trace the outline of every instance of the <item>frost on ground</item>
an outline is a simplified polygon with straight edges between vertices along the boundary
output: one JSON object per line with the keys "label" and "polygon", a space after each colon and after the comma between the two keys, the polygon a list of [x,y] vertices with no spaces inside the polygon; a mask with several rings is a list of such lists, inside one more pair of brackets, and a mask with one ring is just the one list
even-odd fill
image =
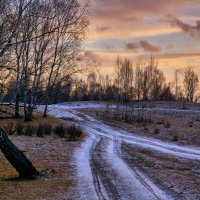
{"label": "frost on ground", "polygon": [[96,140],[94,135],[89,135],[91,136],[87,137],[85,141],[77,151],[76,150],[75,156],[76,160],[75,160],[77,168],[77,172],[78,180],[77,179],[78,186],[77,190],[80,190],[79,199],[98,199],[97,194],[93,191],[95,191],[93,180],[92,173],[90,166],[90,159],[89,161],[90,153],[90,149],[91,149],[93,144]]}
{"label": "frost on ground", "polygon": [[[194,105],[197,107],[188,107],[188,109],[179,109],[174,107],[172,103],[171,107],[168,101],[168,106],[163,105],[159,108],[158,106],[152,107],[151,109],[147,107],[140,112],[136,112],[138,111],[137,107],[135,110],[135,121],[128,123],[119,119],[116,119],[116,114],[118,115],[120,111],[112,108],[103,108],[99,109],[97,108],[89,109],[91,108],[85,109],[79,109],[79,112],[83,112],[89,115],[97,117],[108,124],[113,125],[121,129],[123,129],[130,133],[134,133],[134,135],[143,136],[153,138],[172,143],[172,142],[183,146],[193,146],[200,147],[200,139],[199,135],[200,123],[200,105]],[[140,119],[140,114],[146,119],[142,121]]]}
{"label": "frost on ground", "polygon": [[[164,156],[167,155],[171,158],[179,157],[186,160],[200,160],[200,149],[187,146],[181,146],[167,142],[164,142],[156,139],[144,137],[136,135],[130,135],[129,133],[119,129],[115,129],[92,117],[74,110],[77,108],[96,108],[97,104],[82,104],[68,105],[63,104],[59,105],[51,105],[50,110],[50,114],[63,119],[63,118],[70,119],[81,126],[88,135],[81,147],[75,154],[75,162],[77,170],[77,191],[79,194],[80,199],[158,199],[185,199],[182,193],[180,194],[171,188],[166,187],[161,184],[156,184],[155,180],[148,178],[148,173],[146,174],[135,166],[130,164],[126,159],[121,156],[121,147],[120,143],[127,144],[136,148],[141,148],[153,153],[155,152]],[[102,108],[106,105],[98,104],[98,108]]]}

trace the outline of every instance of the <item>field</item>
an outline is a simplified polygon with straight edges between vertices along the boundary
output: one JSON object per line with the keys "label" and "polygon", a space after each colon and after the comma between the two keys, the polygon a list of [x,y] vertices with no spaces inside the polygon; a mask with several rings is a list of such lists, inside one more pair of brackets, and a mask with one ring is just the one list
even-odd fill
{"label": "field", "polygon": [[[66,138],[61,138],[56,135],[46,135],[42,137],[37,137],[36,135],[28,136],[20,135],[13,135],[9,136],[13,143],[22,151],[23,151],[28,158],[39,171],[46,170],[47,172],[44,177],[41,177],[35,180],[21,180],[17,178],[18,174],[8,161],[5,158],[1,152],[0,155],[0,199],[4,200],[9,199],[14,199],[18,200],[25,199],[63,199],[68,198],[72,190],[75,180],[74,176],[75,170],[73,170],[74,167],[72,163],[73,152],[80,144],[80,142],[70,142],[66,141]],[[39,124],[46,125],[50,125],[54,127],[62,125],[69,126],[70,122],[63,121],[53,117],[43,118],[41,113],[38,112],[34,113],[34,118],[32,122],[23,122],[23,119],[0,119],[0,126],[4,128],[10,125],[8,124],[13,124],[13,127],[18,124],[22,124],[24,127],[29,126],[37,127]],[[48,169],[50,172],[48,175]]]}
{"label": "field", "polygon": [[[154,106],[149,110],[147,109],[143,111],[145,116],[151,116],[151,122],[136,122],[129,123],[111,118],[109,118],[108,114],[115,112],[115,108],[109,107],[111,108],[98,109],[100,108],[92,109],[78,109],[78,111],[86,113],[88,115],[96,117],[108,125],[114,127],[114,128],[123,130],[132,135],[140,137],[154,138],[168,143],[184,146],[191,146],[199,148],[200,146],[200,115],[199,110],[200,108],[199,104],[186,104],[184,109],[182,109],[182,103],[168,102],[154,102]],[[199,161],[175,157],[165,153],[158,152],[152,149],[147,149],[141,146],[128,144],[126,142],[122,142],[121,147],[121,156],[131,169],[138,169],[150,177],[151,180],[162,188],[164,188],[174,195],[178,199],[199,199],[200,185],[199,178],[200,174]]]}
{"label": "field", "polygon": [[[189,104],[182,110],[182,104],[172,104],[168,102],[154,102],[154,106],[148,109],[148,105],[143,111],[145,115],[151,116],[151,120],[142,122],[135,121],[131,123],[110,118],[105,113],[115,113],[115,105],[106,106],[106,103],[90,102],[82,103],[76,102],[65,104],[50,105],[49,113],[51,117],[43,119],[39,109],[33,122],[27,122],[33,126],[38,126],[38,124],[49,124],[55,127],[59,125],[65,126],[66,128],[72,124],[79,125],[84,133],[84,137],[81,137],[80,141],[69,142],[66,138],[59,137],[55,134],[43,135],[43,137],[18,135],[16,134],[9,136],[15,145],[31,160],[33,164],[39,171],[43,170],[50,171],[46,175],[34,180],[23,180],[17,179],[17,173],[4,157],[3,154],[0,154],[0,199],[101,199],[119,199],[123,198],[128,199],[179,199],[199,200],[200,190],[200,169],[199,165],[200,155],[199,129],[200,127],[199,114],[200,112],[198,104],[193,105]],[[16,124],[20,123],[24,124],[23,119],[15,120],[0,120],[1,126],[11,123]]]}
{"label": "field", "polygon": [[200,111],[200,104],[193,104],[185,103],[183,108],[183,104],[180,102],[154,102],[152,107],[152,103],[145,105],[149,108],[151,105],[151,109],[145,109],[141,113],[149,119],[150,119],[150,122],[146,121],[137,121],[137,116],[138,110],[133,111],[136,113],[136,120],[130,123],[126,122],[123,120],[116,120],[109,116],[111,112],[112,113],[116,113],[116,109],[111,107],[102,109],[96,108],[88,109],[77,109],[80,111],[88,114],[98,118],[102,120],[106,123],[119,128],[123,129],[128,132],[141,136],[151,137],[165,141],[172,142],[182,145],[191,145],[195,146],[200,147],[200,115],[198,111]]}

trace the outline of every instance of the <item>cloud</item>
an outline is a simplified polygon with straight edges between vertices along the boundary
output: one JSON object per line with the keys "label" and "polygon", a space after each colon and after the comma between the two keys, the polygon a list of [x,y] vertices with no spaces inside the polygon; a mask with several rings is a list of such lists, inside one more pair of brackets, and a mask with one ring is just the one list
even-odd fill
{"label": "cloud", "polygon": [[84,57],[84,60],[88,60],[94,62],[100,61],[99,60],[99,56],[92,52],[93,51],[85,50],[82,56],[83,59]]}
{"label": "cloud", "polygon": [[174,48],[174,44],[169,44],[166,48],[166,49],[170,49]]}
{"label": "cloud", "polygon": [[140,40],[139,42],[135,43],[127,43],[126,45],[126,49],[129,50],[136,51],[140,49],[142,49],[146,52],[159,52],[161,51],[161,47],[154,45],[150,43],[146,40]]}
{"label": "cloud", "polygon": [[184,32],[192,37],[200,37],[200,21],[196,21],[196,24],[194,25],[190,25],[192,24],[185,23],[173,15],[167,15],[166,17],[166,21],[170,23],[173,27],[177,27],[181,29]]}
{"label": "cloud", "polygon": [[104,38],[121,38],[130,39],[134,37],[142,37],[160,35],[164,35],[169,33],[180,32],[180,30],[178,27],[174,28],[165,25],[167,24],[159,20],[169,13],[176,13],[175,9],[181,10],[181,9],[185,10],[197,8],[199,0],[175,0],[177,1],[171,0],[133,0],[92,0],[90,19],[90,25],[88,31],[88,37],[91,42]]}
{"label": "cloud", "polygon": [[168,13],[171,9],[189,6],[197,4],[199,0],[190,0],[192,1],[184,0],[166,0],[168,1],[160,0],[122,0],[93,0],[92,7],[92,16],[96,19],[106,19],[110,21],[124,21],[128,22],[129,21],[134,22],[139,20],[143,17],[144,13],[145,15],[150,14],[164,14]]}
{"label": "cloud", "polygon": [[97,32],[102,32],[111,30],[112,28],[108,26],[97,26],[96,29]]}
{"label": "cloud", "polygon": [[161,54],[160,53],[159,58],[166,59],[176,59],[187,58],[200,57],[200,53],[191,52],[193,53],[189,52],[191,53],[187,52],[189,53],[169,53]]}

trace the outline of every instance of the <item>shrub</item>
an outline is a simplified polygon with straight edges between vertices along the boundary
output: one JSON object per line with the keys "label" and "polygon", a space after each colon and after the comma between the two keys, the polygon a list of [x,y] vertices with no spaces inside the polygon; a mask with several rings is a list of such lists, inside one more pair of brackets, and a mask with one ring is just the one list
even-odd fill
{"label": "shrub", "polygon": [[200,118],[198,117],[194,119],[195,121],[200,122]]}
{"label": "shrub", "polygon": [[168,122],[163,126],[166,128],[171,128],[171,124],[172,123]]}
{"label": "shrub", "polygon": [[164,120],[163,119],[159,121],[156,123],[159,125],[164,124]]}
{"label": "shrub", "polygon": [[22,123],[18,123],[16,127],[16,131],[17,135],[22,135],[23,134],[24,126]]}
{"label": "shrub", "polygon": [[43,137],[44,133],[43,127],[44,126],[40,125],[37,127],[36,136],[39,137]]}
{"label": "shrub", "polygon": [[11,122],[7,124],[7,125],[3,127],[4,131],[9,135],[13,135],[14,131],[13,130],[13,123]]}
{"label": "shrub", "polygon": [[51,135],[52,129],[53,129],[51,125],[43,124],[42,126],[41,124],[43,131],[43,133],[46,135]]}
{"label": "shrub", "polygon": [[160,131],[159,128],[155,128],[154,130],[154,134],[159,134]]}
{"label": "shrub", "polygon": [[36,129],[35,127],[31,125],[27,125],[25,131],[24,135],[25,134],[27,136],[32,136],[34,133],[35,135]]}
{"label": "shrub", "polygon": [[67,128],[67,133],[69,136],[69,140],[72,141],[78,141],[79,140],[81,135],[83,134],[81,128],[73,125]]}
{"label": "shrub", "polygon": [[54,130],[54,134],[60,137],[65,137],[65,135],[66,131],[64,126],[63,125],[59,125],[55,127]]}
{"label": "shrub", "polygon": [[173,136],[172,141],[176,142],[177,140],[178,142],[178,138],[175,134],[175,136]]}
{"label": "shrub", "polygon": [[52,130],[52,126],[50,125],[43,124],[39,124],[39,125],[36,132],[36,136],[41,137],[43,137],[45,135],[51,135]]}
{"label": "shrub", "polygon": [[190,128],[193,127],[193,123],[194,124],[191,120],[189,123],[188,121],[188,125]]}

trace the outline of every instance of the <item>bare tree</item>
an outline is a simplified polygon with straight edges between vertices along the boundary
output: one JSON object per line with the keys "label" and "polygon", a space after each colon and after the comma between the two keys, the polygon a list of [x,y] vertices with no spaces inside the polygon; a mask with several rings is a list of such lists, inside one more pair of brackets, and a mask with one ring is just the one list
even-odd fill
{"label": "bare tree", "polygon": [[[12,98],[15,100],[15,116],[19,118],[19,110],[20,102],[23,102],[25,120],[31,120],[33,111],[39,102],[43,102],[45,104],[44,117],[47,116],[48,105],[54,88],[66,82],[74,73],[82,71],[84,66],[79,64],[83,60],[79,60],[78,57],[80,50],[80,45],[85,37],[85,31],[88,24],[88,20],[87,16],[88,12],[88,4],[82,4],[77,0],[71,0],[67,1],[63,0],[56,1],[52,0],[12,0],[10,4],[6,4],[5,12],[9,12],[17,18],[18,14],[20,19],[16,28],[12,27],[8,29],[2,28],[2,35],[5,34],[5,40],[0,44],[4,50],[1,52],[4,59],[6,52],[9,48],[10,58],[14,56],[16,57],[16,62],[8,66],[2,65],[2,68],[5,72],[12,73],[12,76],[15,80],[15,91]],[[12,36],[8,36],[11,29],[14,29]],[[17,24],[16,20],[13,20],[12,24]],[[13,12],[11,8],[9,8],[13,6]],[[11,38],[9,42],[7,38]]]}
{"label": "bare tree", "polygon": [[131,61],[127,58],[121,59],[123,58],[118,57],[116,60],[116,64],[115,71],[116,75],[115,82],[117,86],[121,91],[121,95],[125,97],[122,99],[126,101],[131,99],[132,97],[133,80],[134,76],[133,73],[133,69]]}
{"label": "bare tree", "polygon": [[158,64],[156,59],[152,56],[150,58],[149,65],[144,68],[143,70],[142,89],[143,101],[147,101],[149,98],[151,92],[153,81],[153,77],[154,69],[157,68],[157,64]]}
{"label": "bare tree", "polygon": [[48,107],[49,99],[51,95],[51,90],[54,86],[58,79],[58,77],[65,79],[70,76],[68,75],[78,70],[75,62],[74,64],[74,59],[77,55],[77,51],[80,47],[80,42],[84,39],[85,33],[85,29],[88,25],[87,12],[85,5],[82,7],[78,1],[74,0],[67,1],[61,0],[63,1],[56,2],[54,6],[55,6],[55,12],[56,16],[54,23],[57,28],[58,26],[57,32],[53,36],[53,44],[52,58],[50,67],[48,71],[48,75],[46,88],[45,107],[43,116],[46,117],[47,115],[47,111]]}
{"label": "bare tree", "polygon": [[[0,57],[3,57],[5,53],[15,45],[15,43],[14,39],[17,33],[21,28],[21,26],[24,22],[28,16],[27,14],[31,4],[35,3],[39,3],[38,2],[37,0],[10,0],[6,1],[1,1],[0,4],[0,20],[1,18],[0,27],[0,46],[1,48],[0,53]],[[22,42],[24,41],[19,41]]]}
{"label": "bare tree", "polygon": [[178,100],[182,98],[183,97],[181,84],[180,83],[180,77],[179,79],[180,73],[183,71],[180,69],[175,69],[174,75],[173,90],[175,97],[176,100]]}
{"label": "bare tree", "polygon": [[139,59],[138,57],[138,61],[136,65],[135,72],[135,85],[136,97],[138,101],[141,100],[142,96],[142,90],[143,74],[144,63],[141,56]]}
{"label": "bare tree", "polygon": [[199,81],[198,76],[195,72],[193,68],[194,67],[188,66],[190,67],[187,67],[185,71],[184,82],[185,93],[186,97],[189,102],[193,102],[194,100],[194,98],[199,86]]}
{"label": "bare tree", "polygon": [[151,99],[154,100],[160,100],[160,97],[163,91],[163,89],[165,85],[165,78],[163,73],[164,72],[160,71],[156,66],[153,71],[152,83],[151,94]]}

